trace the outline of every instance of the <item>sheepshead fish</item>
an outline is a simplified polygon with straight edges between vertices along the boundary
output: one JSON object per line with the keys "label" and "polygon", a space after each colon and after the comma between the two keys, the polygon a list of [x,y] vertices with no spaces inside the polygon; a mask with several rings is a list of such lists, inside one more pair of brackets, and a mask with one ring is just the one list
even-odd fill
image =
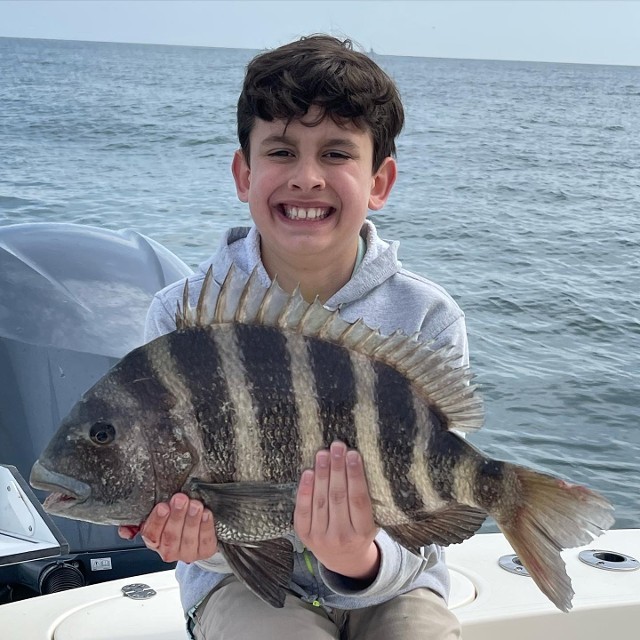
{"label": "sheepshead fish", "polygon": [[156,504],[180,490],[202,500],[214,513],[219,547],[237,577],[261,598],[277,608],[283,605],[293,566],[293,547],[285,536],[291,533],[297,484],[303,469],[313,467],[315,453],[339,439],[362,454],[377,525],[403,546],[419,555],[421,545],[458,543],[474,534],[488,515],[492,516],[541,590],[562,610],[570,609],[573,591],[559,552],[563,549],[588,543],[613,523],[609,502],[591,490],[527,468],[489,458],[455,432],[472,432],[482,425],[483,409],[468,369],[455,366],[458,357],[447,350],[432,351],[429,346],[399,332],[386,337],[361,322],[349,323],[317,302],[309,305],[297,290],[289,296],[274,282],[268,290],[260,285],[255,271],[247,281],[232,269],[219,290],[210,270],[206,277],[195,309],[189,303],[188,284],[176,314],[176,330],[130,352],[78,401],[32,469],[31,485],[54,492],[44,503],[50,514],[105,524],[138,524]]}

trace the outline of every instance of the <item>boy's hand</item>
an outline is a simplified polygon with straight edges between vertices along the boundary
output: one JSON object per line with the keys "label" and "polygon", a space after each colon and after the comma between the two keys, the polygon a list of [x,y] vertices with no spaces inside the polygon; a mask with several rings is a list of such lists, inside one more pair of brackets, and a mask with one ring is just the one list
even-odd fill
{"label": "boy's hand", "polygon": [[341,575],[364,581],[373,581],[377,575],[380,561],[379,550],[374,541],[377,531],[373,516],[371,502],[361,457],[357,451],[349,451],[343,442],[333,442],[329,451],[325,450],[317,452],[314,470],[306,470],[301,477],[294,514],[294,528],[299,538],[326,568]]}
{"label": "boy's hand", "polygon": [[188,563],[209,558],[217,552],[217,539],[214,526],[214,521],[211,511],[204,508],[199,500],[191,500],[184,494],[179,493],[174,495],[168,503],[160,503],[156,505],[147,518],[139,527],[122,526],[118,528],[119,536],[131,540],[139,531],[146,546],[159,554],[165,562],[183,561]]}

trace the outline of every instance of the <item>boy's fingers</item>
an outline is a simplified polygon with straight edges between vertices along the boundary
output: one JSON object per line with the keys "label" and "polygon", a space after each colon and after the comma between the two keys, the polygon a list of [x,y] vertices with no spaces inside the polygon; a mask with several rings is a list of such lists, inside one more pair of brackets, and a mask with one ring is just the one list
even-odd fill
{"label": "boy's fingers", "polygon": [[119,536],[127,540],[132,540],[139,532],[143,528],[144,522],[139,525],[123,525],[119,526],[117,531]]}
{"label": "boy's fingers", "polygon": [[329,492],[331,467],[330,452],[326,450],[322,450],[316,453],[313,495],[312,527],[314,532],[319,533],[325,532],[329,523]]}
{"label": "boy's fingers", "polygon": [[312,523],[313,495],[314,491],[314,471],[310,470],[305,470],[302,474],[299,484],[294,512],[294,530],[301,539],[308,537]]}
{"label": "boy's fingers", "polygon": [[361,533],[366,533],[374,525],[373,518],[371,501],[361,456],[357,451],[349,451],[346,455],[346,472],[348,485],[349,507],[351,520],[355,530]]}
{"label": "boy's fingers", "polygon": [[197,500],[189,500],[186,506],[186,513],[179,543],[180,553],[180,558],[186,561],[194,561],[199,559],[199,549],[201,534],[200,528],[202,520],[203,507],[202,503]]}
{"label": "boy's fingers", "polygon": [[333,442],[330,448],[331,464],[329,494],[329,498],[331,519],[339,522],[343,522],[349,519],[349,508],[347,486],[346,463],[346,457],[347,449],[345,444],[341,442]]}
{"label": "boy's fingers", "polygon": [[187,515],[189,499],[185,494],[176,494],[170,499],[168,518],[165,510],[168,506],[160,502],[151,513],[157,512],[158,521],[165,517],[165,523],[160,535],[156,535],[156,529],[150,530],[148,526],[151,516],[148,520],[142,534],[146,544],[152,548],[157,550],[165,561],[174,561],[180,552],[184,526]]}
{"label": "boy's fingers", "polygon": [[158,549],[163,532],[171,511],[169,504],[165,503],[159,503],[153,509],[146,520],[141,527],[140,532],[143,540],[148,548],[154,549]]}
{"label": "boy's fingers", "polygon": [[204,509],[201,516],[199,542],[198,559],[205,559],[210,557],[217,552],[217,537],[215,531],[214,521],[212,512],[208,509]]}

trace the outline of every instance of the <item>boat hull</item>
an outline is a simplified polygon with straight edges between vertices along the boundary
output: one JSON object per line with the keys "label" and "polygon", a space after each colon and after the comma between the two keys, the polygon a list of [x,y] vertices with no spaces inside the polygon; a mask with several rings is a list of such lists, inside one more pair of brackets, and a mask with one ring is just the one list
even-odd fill
{"label": "boat hull", "polygon": [[[501,534],[480,534],[447,550],[447,560],[452,576],[451,608],[462,622],[464,640],[494,640],[498,638],[517,638],[523,640],[550,638],[600,640],[613,630],[632,632],[640,622],[640,571],[607,571],[594,568],[578,560],[579,550],[599,549],[640,559],[640,530],[614,530],[608,532],[589,546],[562,552],[576,592],[571,613],[562,613],[553,606],[528,577],[505,572],[498,564],[499,557],[513,552]],[[185,639],[184,622],[174,571],[164,571],[80,588],[0,606],[0,628],[3,640],[22,640],[26,638],[53,640],[179,640]],[[148,585],[157,593],[147,599],[138,600],[123,596],[122,588],[133,583]]]}

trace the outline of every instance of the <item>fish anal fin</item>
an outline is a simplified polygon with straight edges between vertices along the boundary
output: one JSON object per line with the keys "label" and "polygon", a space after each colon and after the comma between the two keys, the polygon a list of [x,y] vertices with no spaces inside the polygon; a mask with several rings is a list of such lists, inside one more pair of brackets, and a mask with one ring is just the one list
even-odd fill
{"label": "fish anal fin", "polygon": [[250,546],[232,544],[219,541],[218,545],[234,574],[246,587],[265,602],[276,608],[283,608],[293,569],[293,548],[290,542],[284,537],[260,542]]}
{"label": "fish anal fin", "polygon": [[420,547],[432,544],[444,546],[461,542],[470,537],[479,529],[488,515],[485,511],[465,505],[454,503],[436,511],[418,514],[412,522],[398,525],[384,526],[385,531],[395,540],[404,547],[416,554],[420,555]]}

